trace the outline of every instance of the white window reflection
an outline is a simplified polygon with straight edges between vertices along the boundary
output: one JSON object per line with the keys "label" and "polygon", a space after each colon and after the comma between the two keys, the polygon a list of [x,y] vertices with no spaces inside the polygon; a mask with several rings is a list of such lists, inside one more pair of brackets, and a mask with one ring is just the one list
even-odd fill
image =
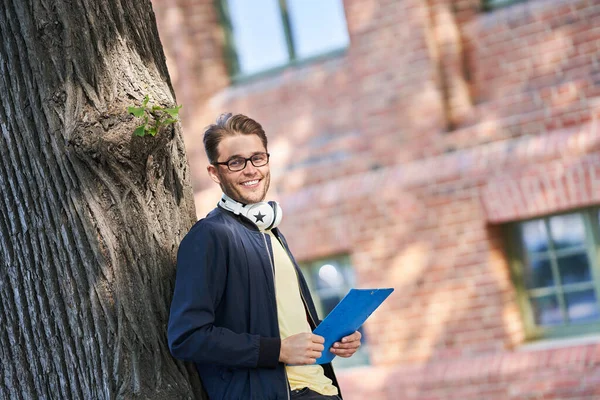
{"label": "white window reflection", "polygon": [[287,64],[289,57],[278,0],[227,0],[229,14],[231,21],[233,38],[241,74],[250,74]]}
{"label": "white window reflection", "polygon": [[349,42],[342,0],[287,0],[288,9],[293,40],[296,53],[299,58],[306,58],[338,49],[347,47]]}
{"label": "white window reflection", "polygon": [[589,322],[598,320],[600,317],[595,291],[593,290],[586,290],[567,294],[566,297],[567,307],[569,320],[574,323],[581,322]]}
{"label": "white window reflection", "polygon": [[344,281],[342,274],[336,267],[330,264],[325,264],[320,267],[318,271],[318,275],[321,283],[322,281],[326,285],[331,288],[338,288],[343,285]]}
{"label": "white window reflection", "polygon": [[576,246],[580,246],[584,245],[585,239],[585,227],[581,214],[570,214],[566,215],[562,215],[553,217],[550,218],[550,229],[553,240],[554,246],[557,249]]}
{"label": "white window reflection", "polygon": [[539,252],[547,250],[548,246],[547,244],[548,240],[548,237],[544,222],[543,220],[535,220],[521,224],[522,239],[528,252]]}

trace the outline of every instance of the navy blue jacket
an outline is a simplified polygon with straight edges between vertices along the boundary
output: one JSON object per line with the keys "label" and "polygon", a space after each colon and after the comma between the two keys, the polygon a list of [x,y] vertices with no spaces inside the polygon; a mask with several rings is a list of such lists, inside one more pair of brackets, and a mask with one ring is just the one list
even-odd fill
{"label": "navy blue jacket", "polygon": [[[284,364],[279,362],[280,340],[272,263],[272,250],[269,236],[261,232],[252,224],[230,212],[217,207],[205,218],[196,223],[182,241],[178,252],[176,281],[168,328],[168,341],[171,352],[175,358],[194,362],[202,380],[203,385],[211,400],[272,400],[289,398],[289,389]],[[309,322],[314,329],[318,317],[307,284],[284,238],[278,230],[274,228],[273,233],[279,238],[296,268]],[[325,364],[324,371],[339,389],[331,364]]]}

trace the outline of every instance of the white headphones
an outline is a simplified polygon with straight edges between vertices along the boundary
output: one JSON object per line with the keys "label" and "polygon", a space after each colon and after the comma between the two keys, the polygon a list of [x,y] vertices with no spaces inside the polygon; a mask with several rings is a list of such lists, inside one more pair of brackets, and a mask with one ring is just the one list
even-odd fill
{"label": "white headphones", "polygon": [[280,224],[282,217],[282,210],[278,203],[274,201],[256,203],[245,205],[234,200],[225,194],[224,193],[218,205],[224,209],[232,212],[236,215],[241,215],[257,226],[262,231],[269,230],[276,227]]}

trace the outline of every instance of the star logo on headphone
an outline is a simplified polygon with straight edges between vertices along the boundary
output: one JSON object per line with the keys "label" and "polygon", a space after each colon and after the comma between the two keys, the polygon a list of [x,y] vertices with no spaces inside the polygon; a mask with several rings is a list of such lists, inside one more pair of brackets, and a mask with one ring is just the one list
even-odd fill
{"label": "star logo on headphone", "polygon": [[260,210],[259,213],[254,215],[255,219],[256,217],[256,222],[264,222],[263,218],[267,215],[265,215],[261,214]]}

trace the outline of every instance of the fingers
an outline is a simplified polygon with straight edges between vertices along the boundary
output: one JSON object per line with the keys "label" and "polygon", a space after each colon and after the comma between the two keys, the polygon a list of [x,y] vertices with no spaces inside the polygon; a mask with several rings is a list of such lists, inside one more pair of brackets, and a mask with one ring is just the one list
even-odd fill
{"label": "fingers", "polygon": [[355,341],[358,340],[359,342],[362,336],[362,334],[358,331],[356,331],[350,335],[346,336],[347,337],[342,338],[341,342],[343,343]]}
{"label": "fingers", "polygon": [[305,364],[308,365],[314,364],[318,358],[320,358],[324,349],[324,338],[318,335],[310,334],[310,339],[309,348],[307,352],[308,359],[307,357]]}
{"label": "fingers", "polygon": [[356,347],[348,348],[337,348],[333,347],[329,350],[334,354],[341,357],[349,357],[353,355],[357,351],[360,346],[360,344],[359,343]]}
{"label": "fingers", "polygon": [[357,349],[361,344],[360,340],[355,342],[345,343],[341,343],[337,342],[333,344],[332,348],[335,349],[342,350],[353,349]]}
{"label": "fingers", "polygon": [[316,335],[312,334],[308,334],[307,338],[308,340],[307,345],[307,349],[309,350],[321,352],[324,350],[324,338],[321,336]]}
{"label": "fingers", "polygon": [[346,349],[355,348],[360,345],[361,338],[362,336],[360,332],[357,331],[352,334],[342,338],[339,342],[334,343],[333,347],[337,348]]}
{"label": "fingers", "polygon": [[351,344],[346,345],[346,347],[341,347],[340,348],[341,344],[336,344],[339,346],[334,345],[330,350],[332,353],[338,356],[343,357],[349,357],[353,355],[357,351],[360,346],[360,342],[353,342],[352,346]]}
{"label": "fingers", "polygon": [[344,358],[349,358],[354,355],[355,352],[343,352],[345,353],[339,352],[339,354],[336,350],[335,355]]}
{"label": "fingers", "polygon": [[310,365],[315,363],[317,359],[321,357],[323,348],[323,346],[320,346],[322,350],[307,350],[304,354],[301,360],[299,360],[298,364],[301,365]]}
{"label": "fingers", "polygon": [[322,354],[320,351],[314,351],[309,353],[306,363],[307,365],[312,364],[314,364],[318,358],[320,358]]}
{"label": "fingers", "polygon": [[345,357],[349,357],[353,355],[358,349],[361,345],[361,340],[360,342],[362,336],[360,332],[357,331],[352,334],[345,337],[339,342],[334,343],[330,351],[338,356]]}
{"label": "fingers", "polygon": [[325,342],[325,339],[321,336],[310,333],[301,333],[299,334],[293,335],[299,338],[303,338],[300,340],[305,340],[311,343],[315,343],[322,344]]}
{"label": "fingers", "polygon": [[351,342],[343,343],[337,342],[333,344],[332,348],[338,350],[349,350],[354,349],[354,350],[358,349],[361,345],[361,341],[353,341],[355,342]]}
{"label": "fingers", "polygon": [[320,336],[309,333],[301,333],[289,337],[281,341],[280,360],[287,364],[297,365],[314,364],[316,360],[320,357],[325,349],[324,346],[324,338]]}
{"label": "fingers", "polygon": [[[324,338],[320,336],[312,334],[311,335],[310,339],[309,348],[310,350],[319,352],[320,353],[324,350]],[[319,355],[318,357],[320,357],[320,354]]]}
{"label": "fingers", "polygon": [[325,341],[325,339],[321,336],[313,334],[309,334],[311,335],[311,340],[315,343],[319,343],[323,344]]}

